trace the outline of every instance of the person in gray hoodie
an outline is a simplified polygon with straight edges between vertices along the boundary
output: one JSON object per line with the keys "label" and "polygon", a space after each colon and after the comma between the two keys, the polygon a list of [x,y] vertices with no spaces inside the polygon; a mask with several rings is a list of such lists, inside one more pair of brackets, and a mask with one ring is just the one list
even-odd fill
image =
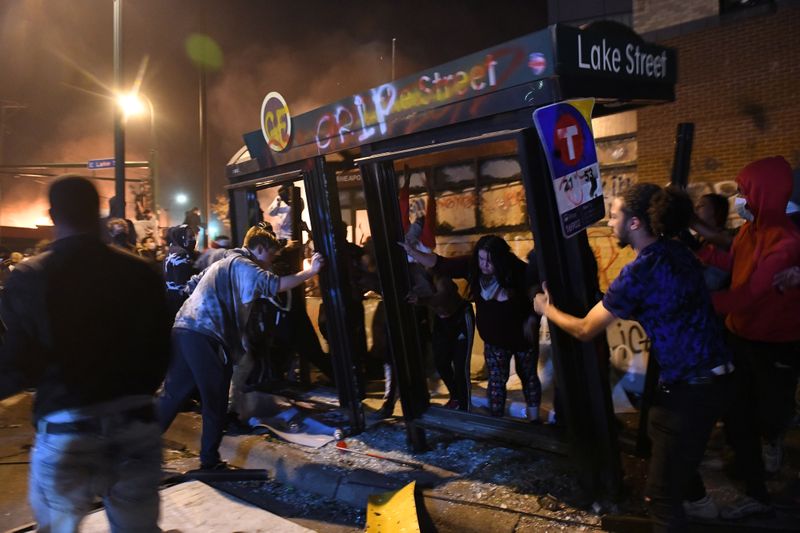
{"label": "person in gray hoodie", "polygon": [[227,467],[218,454],[226,422],[229,389],[233,366],[246,352],[244,333],[253,303],[260,298],[274,297],[280,292],[288,291],[316,275],[325,263],[321,254],[314,254],[310,267],[295,274],[277,276],[269,271],[272,261],[281,247],[274,235],[262,227],[254,226],[246,234],[243,247],[229,251],[224,258],[191,279],[186,290],[192,292],[178,312],[172,330],[173,356],[158,404],[158,418],[163,432],[170,426],[181,406],[196,388],[201,396],[203,426],[201,438],[201,469],[218,469]]}

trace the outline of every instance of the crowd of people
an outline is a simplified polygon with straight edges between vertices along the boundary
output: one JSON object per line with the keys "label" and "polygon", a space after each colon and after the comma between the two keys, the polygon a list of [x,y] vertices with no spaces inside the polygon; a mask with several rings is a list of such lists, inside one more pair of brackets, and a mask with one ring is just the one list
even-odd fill
{"label": "crowd of people", "polygon": [[[650,184],[636,184],[612,202],[609,224],[621,247],[630,246],[637,254],[584,317],[569,315],[540,279],[534,254],[521,261],[499,235],[482,235],[469,255],[447,258],[421,245],[412,230],[400,245],[407,254],[412,278],[408,304],[427,306],[433,318],[431,342],[437,371],[451,395],[445,407],[471,411],[470,359],[475,328],[484,341],[490,416],[504,417],[511,359],[521,380],[529,422],[540,423],[541,384],[537,373],[540,318],[583,341],[602,334],[615,319],[637,319],[649,336],[660,379],[649,417],[649,435],[653,443],[645,494],[657,527],[667,530],[685,530],[688,517],[716,517],[720,512],[706,493],[698,468],[714,425],[722,419],[737,470],[745,483],[745,496],[720,514],[729,520],[773,512],[764,474],[780,465],[783,437],[794,415],[800,345],[800,230],[787,213],[792,191],[792,172],[783,157],[752,162],[737,175],[738,203],[746,221],[734,236],[726,227],[728,199],[704,195],[694,207],[686,192]],[[34,412],[36,436],[31,458],[30,498],[40,529],[74,530],[97,496],[103,498],[113,530],[157,531],[160,437],[195,390],[202,408],[201,469],[227,468],[218,451],[227,423],[228,396],[234,367],[263,342],[275,340],[291,346],[331,375],[330,362],[306,340],[317,337],[303,308],[291,306],[290,290],[316,278],[326,261],[314,252],[292,262],[289,229],[277,235],[265,221],[249,228],[241,248],[231,249],[230,239],[220,236],[201,255],[195,250],[199,220],[188,220],[160,235],[151,212],[139,225],[120,218],[99,219],[99,198],[91,181],[69,174],[55,181],[48,191],[56,238],[45,251],[29,258],[10,257],[0,307],[5,332],[0,351],[0,399],[30,387],[37,390]],[[373,259],[355,244],[344,261],[354,294],[348,299],[359,350],[366,352],[363,296],[381,290]],[[385,414],[391,414],[397,392],[387,358]],[[289,188],[270,207],[288,219]],[[466,294],[459,293],[454,279],[466,279]],[[353,369],[363,374],[363,354],[358,355]]]}
{"label": "crowd of people", "polygon": [[[203,407],[201,466],[207,469],[221,468],[218,450],[223,431],[231,367],[244,349],[241,336],[255,300],[285,292],[317,274],[324,263],[322,257],[314,253],[309,267],[297,273],[279,276],[269,271],[280,246],[274,234],[262,227],[250,228],[243,245],[222,257],[204,257],[210,265],[190,280],[194,267],[194,229],[187,223],[168,231],[169,255],[161,259],[155,234],[145,234],[135,246],[130,237],[136,226],[118,218],[99,219],[99,197],[92,183],[81,176],[67,175],[55,180],[48,191],[55,238],[42,252],[12,264],[0,300],[0,317],[5,327],[0,353],[0,399],[30,388],[36,389],[33,418],[36,434],[31,456],[29,498],[40,531],[77,531],[80,521],[102,498],[112,531],[158,531],[159,501],[158,490],[161,477],[161,434],[169,425],[179,405],[197,387]],[[181,297],[174,294],[177,286],[185,287]],[[165,277],[156,265],[163,260]],[[217,247],[224,247],[224,239],[218,239]]]}
{"label": "crowd of people", "polygon": [[[708,217],[705,205],[719,202],[704,196],[695,215],[687,194],[649,184],[637,184],[612,202],[609,224],[620,245],[633,247],[637,258],[623,269],[603,297],[583,318],[567,314],[556,306],[547,290],[535,297],[535,309],[557,327],[584,341],[599,335],[617,318],[638,320],[653,343],[650,352],[660,366],[659,385],[649,414],[648,433],[653,444],[645,493],[658,530],[683,531],[687,526],[687,517],[740,519],[748,516],[774,513],[765,482],[765,464],[774,473],[780,461],[782,438],[794,415],[800,347],[800,293],[794,273],[800,264],[800,231],[786,213],[793,187],[791,168],[782,156],[758,160],[745,167],[735,178],[740,190],[735,202],[746,221],[732,240],[721,226],[722,216]],[[722,419],[728,442],[734,452],[734,469],[745,482],[745,495],[721,511],[706,493],[698,470],[713,426]],[[679,236],[691,225],[702,239],[694,254]],[[728,282],[704,274],[704,264],[730,276]]]}

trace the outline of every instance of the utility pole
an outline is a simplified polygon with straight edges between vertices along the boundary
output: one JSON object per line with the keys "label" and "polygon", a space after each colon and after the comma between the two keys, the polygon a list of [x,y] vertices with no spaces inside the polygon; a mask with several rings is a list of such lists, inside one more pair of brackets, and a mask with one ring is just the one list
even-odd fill
{"label": "utility pole", "polygon": [[[199,126],[201,166],[201,171],[204,184],[204,196],[203,217],[205,221],[205,228],[203,240],[203,247],[207,248],[209,244],[209,230],[211,213],[210,184],[210,159],[208,145],[208,138],[207,97],[206,92],[207,78],[206,78],[208,67],[202,63],[199,67]],[[202,4],[201,19],[202,27],[204,34],[207,26],[207,16],[205,4]]]}
{"label": "utility pole", "polygon": [[[123,111],[114,98],[114,148],[115,170],[115,192],[116,202],[112,207],[111,216],[125,218],[125,139]],[[115,97],[121,93],[122,81],[122,0],[114,0],[113,23],[113,51],[114,83]]]}
{"label": "utility pole", "polygon": [[204,202],[203,217],[206,225],[203,240],[203,248],[208,247],[208,230],[210,219],[210,185],[208,140],[207,111],[206,84],[206,69],[201,66],[199,70],[199,131],[200,145],[201,167],[201,174],[203,178],[204,188]]}

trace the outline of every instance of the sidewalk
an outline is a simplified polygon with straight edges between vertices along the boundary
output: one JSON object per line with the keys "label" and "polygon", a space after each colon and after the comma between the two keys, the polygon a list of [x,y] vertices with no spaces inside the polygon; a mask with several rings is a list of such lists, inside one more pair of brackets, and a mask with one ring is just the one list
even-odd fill
{"label": "sidewalk", "polygon": [[[497,447],[490,444],[429,432],[428,439],[431,451],[411,456],[405,445],[405,430],[401,421],[394,420],[375,425],[360,435],[346,439],[349,449],[381,455],[407,464],[339,451],[333,442],[319,449],[306,448],[263,435],[226,436],[220,449],[223,459],[238,468],[265,468],[272,480],[365,510],[369,494],[398,490],[413,480],[421,488],[417,504],[421,521],[432,520],[440,531],[467,532],[580,531],[600,529],[600,517],[568,503],[571,495],[578,492],[569,464],[555,458],[537,457],[526,451]],[[195,451],[199,449],[200,415],[181,412],[164,438]]]}
{"label": "sidewalk", "polygon": [[[384,459],[340,451],[333,442],[317,449],[303,447],[264,435],[225,436],[220,450],[223,458],[238,468],[265,468],[272,480],[319,495],[321,499],[337,501],[364,510],[370,494],[397,490],[414,480],[420,488],[417,504],[421,521],[432,520],[438,531],[468,532],[579,531],[606,529],[618,531],[649,531],[649,522],[645,520],[641,492],[646,471],[646,460],[623,455],[626,487],[631,491],[625,500],[617,505],[578,501],[577,472],[567,459],[537,451],[507,448],[432,431],[427,432],[430,452],[411,455],[405,443],[405,430],[400,419],[391,419],[372,426],[360,435],[345,439],[348,449],[378,455]],[[692,525],[692,531],[795,531],[800,515],[800,502],[779,508],[778,518],[742,523],[716,521]],[[200,415],[182,412],[164,438],[195,451],[199,449]],[[795,429],[787,445],[787,464],[781,477],[771,481],[770,488],[777,494],[797,480],[797,463],[800,435]],[[722,504],[736,495],[724,474],[717,469],[705,468],[702,472],[710,494]]]}

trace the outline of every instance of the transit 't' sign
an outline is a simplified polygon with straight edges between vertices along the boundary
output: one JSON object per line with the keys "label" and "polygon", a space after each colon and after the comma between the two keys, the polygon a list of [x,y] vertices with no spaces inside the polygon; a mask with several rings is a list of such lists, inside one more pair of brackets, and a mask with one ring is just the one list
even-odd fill
{"label": "transit 't' sign", "polygon": [[536,109],[533,114],[533,120],[542,143],[546,156],[554,189],[563,235],[568,238],[573,236],[592,224],[602,219],[605,213],[599,166],[591,126],[591,115],[595,99],[581,99],[561,102]]}

